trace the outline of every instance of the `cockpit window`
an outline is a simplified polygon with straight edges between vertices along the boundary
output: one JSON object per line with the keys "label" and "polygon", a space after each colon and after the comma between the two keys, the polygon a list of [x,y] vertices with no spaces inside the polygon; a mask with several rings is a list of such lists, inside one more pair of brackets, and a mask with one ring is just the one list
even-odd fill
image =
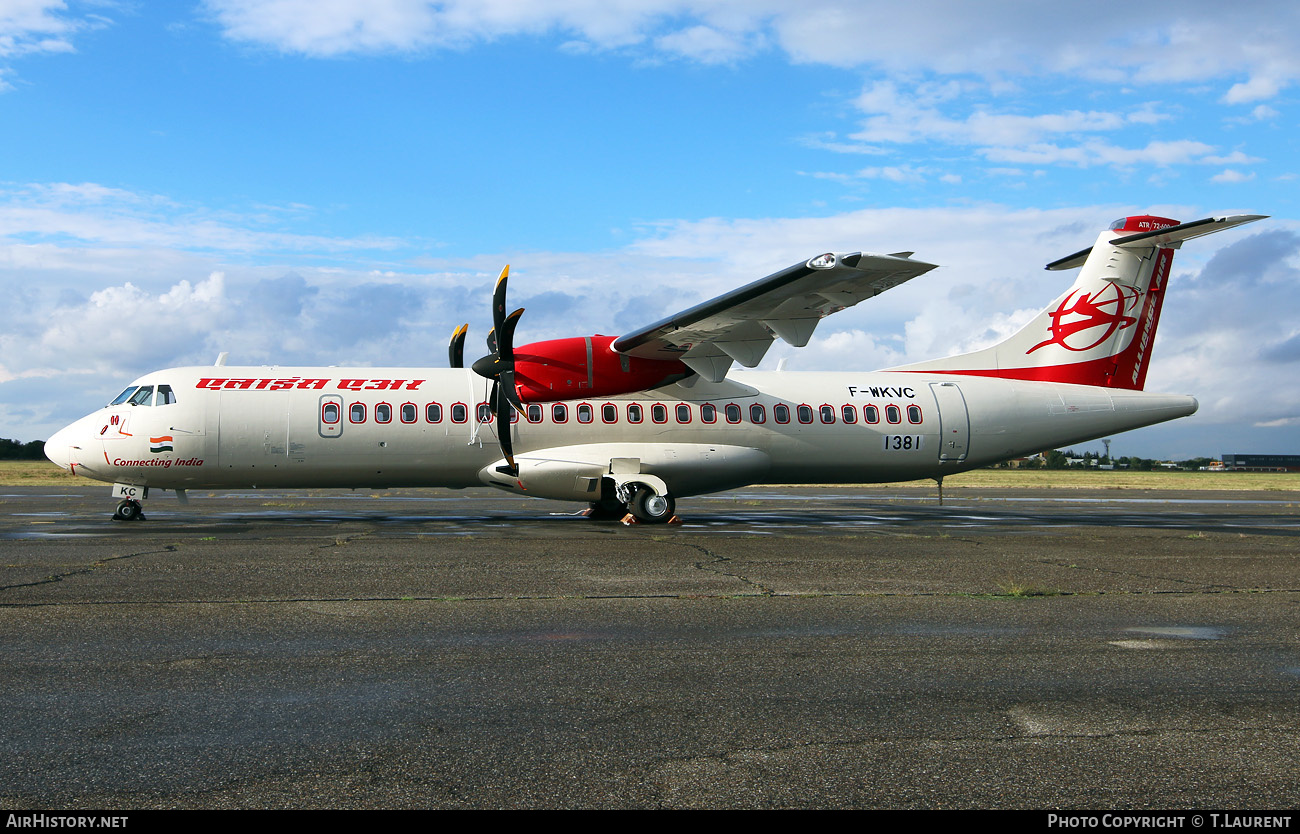
{"label": "cockpit window", "polygon": [[156,405],[160,406],[172,404],[176,403],[177,401],[174,391],[170,385],[159,385],[157,395]]}
{"label": "cockpit window", "polygon": [[137,390],[137,386],[130,386],[124,390],[121,394],[110,403],[111,406],[120,405],[127,401],[133,393]]}
{"label": "cockpit window", "polygon": [[151,406],[153,398],[153,386],[141,386],[127,401],[130,405],[145,406]]}

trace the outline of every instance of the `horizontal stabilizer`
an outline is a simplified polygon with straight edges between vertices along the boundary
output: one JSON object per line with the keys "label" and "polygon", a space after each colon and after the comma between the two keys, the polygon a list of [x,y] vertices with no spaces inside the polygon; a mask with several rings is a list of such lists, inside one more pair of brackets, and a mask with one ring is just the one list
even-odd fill
{"label": "horizontal stabilizer", "polygon": [[1236,216],[1214,217],[1180,224],[1163,229],[1120,237],[1111,241],[1112,244],[1122,248],[1168,247],[1175,248],[1184,241],[1266,218],[1266,215],[1234,215]]}
{"label": "horizontal stabilizer", "polygon": [[1045,270],[1056,271],[1071,269],[1079,267],[1083,265],[1092,251],[1092,246],[1084,249],[1046,265]]}
{"label": "horizontal stabilizer", "polygon": [[[1174,225],[1161,229],[1117,237],[1108,242],[1112,245],[1126,249],[1171,248],[1176,249],[1185,241],[1266,218],[1266,215],[1235,215],[1233,216],[1213,217]],[[1045,265],[1046,270],[1056,271],[1082,267],[1093,250],[1092,246]]]}

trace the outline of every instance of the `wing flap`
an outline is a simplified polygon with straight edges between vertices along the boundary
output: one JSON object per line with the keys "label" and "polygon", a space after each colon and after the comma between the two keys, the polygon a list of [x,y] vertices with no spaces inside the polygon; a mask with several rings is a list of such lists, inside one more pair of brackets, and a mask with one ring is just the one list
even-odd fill
{"label": "wing flap", "polygon": [[751,368],[759,363],[775,337],[799,347],[806,345],[820,319],[851,306],[934,269],[936,265],[910,259],[910,253],[887,255],[856,253],[840,255],[828,253],[785,269],[614,340],[613,347],[617,352],[646,359],[680,359],[710,381],[721,381],[733,360]]}

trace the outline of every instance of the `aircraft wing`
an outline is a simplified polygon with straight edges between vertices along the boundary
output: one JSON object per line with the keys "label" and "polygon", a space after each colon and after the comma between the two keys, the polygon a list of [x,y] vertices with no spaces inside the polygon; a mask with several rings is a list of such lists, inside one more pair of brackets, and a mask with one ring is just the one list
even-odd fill
{"label": "aircraft wing", "polygon": [[617,338],[612,346],[616,352],[646,359],[679,359],[711,383],[721,381],[734,360],[746,367],[757,366],[776,336],[796,347],[806,346],[819,320],[936,268],[933,264],[912,260],[910,251],[886,255],[862,253],[820,255],[671,316],[645,328]]}

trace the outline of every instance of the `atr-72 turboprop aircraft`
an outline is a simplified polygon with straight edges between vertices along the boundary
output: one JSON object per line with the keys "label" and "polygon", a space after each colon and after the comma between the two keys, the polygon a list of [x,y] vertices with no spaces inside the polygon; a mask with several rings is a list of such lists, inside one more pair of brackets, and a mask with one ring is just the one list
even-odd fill
{"label": "atr-72 turboprop aircraft", "polygon": [[804,347],[821,319],[932,270],[911,254],[823,254],[619,338],[595,335],[513,346],[521,309],[505,315],[506,269],[496,284],[489,355],[463,368],[464,325],[451,338],[451,368],[229,367],[223,364],[162,370],[136,379],[113,402],[56,433],[45,445],[47,457],[76,474],[114,484],[118,519],[139,518],[147,491],[225,488],[489,486],[524,495],[590,503],[595,513],[649,522],[669,521],[678,498],[759,483],[886,482],[933,478],[1192,414],[1198,403],[1193,397],[1143,391],[1173,253],[1186,240],[1260,219],[1256,214],[1183,222],[1137,215],[1115,221],[1093,246],[1048,265],[1049,271],[1083,267],[1073,285],[1015,335],[986,350],[874,372],[730,372],[733,361],[754,368],[776,338]]}

